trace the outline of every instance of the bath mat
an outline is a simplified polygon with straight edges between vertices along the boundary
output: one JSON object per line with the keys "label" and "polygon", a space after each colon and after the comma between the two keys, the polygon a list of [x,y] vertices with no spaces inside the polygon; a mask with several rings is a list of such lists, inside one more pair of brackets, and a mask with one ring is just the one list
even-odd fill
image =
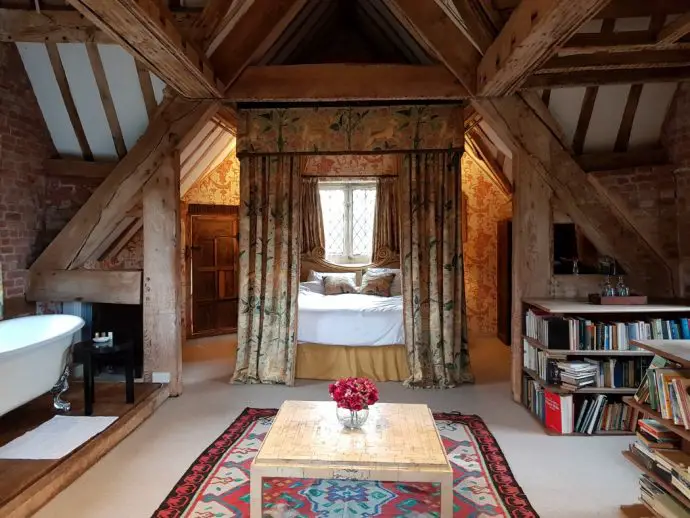
{"label": "bath mat", "polygon": [[92,416],[57,416],[8,443],[0,448],[0,459],[50,460],[61,459],[96,435],[100,433],[117,420],[117,417]]}
{"label": "bath mat", "polygon": [[[203,452],[182,477],[153,515],[154,518],[233,517],[249,517],[249,485],[250,465],[269,429],[277,410],[247,408],[229,428]],[[334,480],[290,479],[264,479],[264,516],[297,518],[306,517],[379,517],[440,516],[440,489],[432,484]],[[516,481],[498,444],[480,417],[455,413],[435,413],[434,417],[454,471],[454,517],[504,517],[537,518],[537,514]],[[331,510],[326,513],[322,511],[324,504]]]}

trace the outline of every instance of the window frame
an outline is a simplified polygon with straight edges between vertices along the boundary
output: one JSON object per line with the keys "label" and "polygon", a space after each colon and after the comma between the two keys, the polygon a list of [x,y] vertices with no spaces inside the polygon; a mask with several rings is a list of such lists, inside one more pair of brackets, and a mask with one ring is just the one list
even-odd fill
{"label": "window frame", "polygon": [[[321,180],[318,181],[319,194],[319,202],[321,203],[320,190],[343,190],[345,195],[344,226],[344,254],[340,256],[328,255],[325,256],[326,261],[336,264],[345,265],[363,265],[370,264],[372,260],[372,256],[360,255],[353,254],[353,228],[354,224],[353,207],[353,194],[355,190],[369,190],[374,191],[376,197],[377,181],[367,179],[359,180],[344,180],[340,179],[335,181]],[[322,204],[322,212],[325,210]]]}

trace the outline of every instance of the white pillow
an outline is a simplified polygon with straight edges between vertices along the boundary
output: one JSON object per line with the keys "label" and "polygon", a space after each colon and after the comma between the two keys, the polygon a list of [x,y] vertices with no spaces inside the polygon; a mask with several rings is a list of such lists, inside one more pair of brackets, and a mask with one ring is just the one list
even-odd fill
{"label": "white pillow", "polygon": [[310,293],[325,294],[324,286],[322,280],[318,280],[314,281],[310,281],[302,282],[299,285],[299,289],[300,293]]}
{"label": "white pillow", "polygon": [[356,272],[343,272],[345,273],[337,272],[317,272],[312,270],[309,274],[308,281],[319,281],[323,283],[323,278],[328,275],[337,275],[341,276],[346,277],[352,280],[353,284],[357,285],[356,276]]}
{"label": "white pillow", "polygon": [[386,274],[392,273],[396,275],[391,286],[391,296],[402,296],[402,274],[400,269],[382,268],[368,268],[367,272],[373,275]]}

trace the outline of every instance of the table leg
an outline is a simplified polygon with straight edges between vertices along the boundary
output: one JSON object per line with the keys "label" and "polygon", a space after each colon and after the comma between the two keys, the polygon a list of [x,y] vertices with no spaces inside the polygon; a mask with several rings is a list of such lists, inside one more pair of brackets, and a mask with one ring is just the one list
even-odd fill
{"label": "table leg", "polygon": [[250,472],[250,516],[261,518],[263,510],[262,505],[262,478],[260,474],[252,469]]}
{"label": "table leg", "polygon": [[453,475],[449,474],[442,479],[441,486],[441,518],[453,518],[453,499],[454,495],[453,482]]}
{"label": "table leg", "polygon": [[84,414],[89,417],[93,412],[93,393],[92,389],[93,381],[93,375],[91,361],[91,356],[87,352],[83,365],[84,400]]}

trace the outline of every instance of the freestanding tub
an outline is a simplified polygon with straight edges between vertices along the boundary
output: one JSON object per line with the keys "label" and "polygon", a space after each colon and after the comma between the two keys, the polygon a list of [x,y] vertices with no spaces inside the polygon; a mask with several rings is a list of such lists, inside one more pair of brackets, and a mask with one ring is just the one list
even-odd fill
{"label": "freestanding tub", "polygon": [[69,315],[42,315],[24,317],[0,321],[0,416],[55,388],[56,406],[60,395],[66,388],[67,356],[75,334],[85,323],[81,317]]}

